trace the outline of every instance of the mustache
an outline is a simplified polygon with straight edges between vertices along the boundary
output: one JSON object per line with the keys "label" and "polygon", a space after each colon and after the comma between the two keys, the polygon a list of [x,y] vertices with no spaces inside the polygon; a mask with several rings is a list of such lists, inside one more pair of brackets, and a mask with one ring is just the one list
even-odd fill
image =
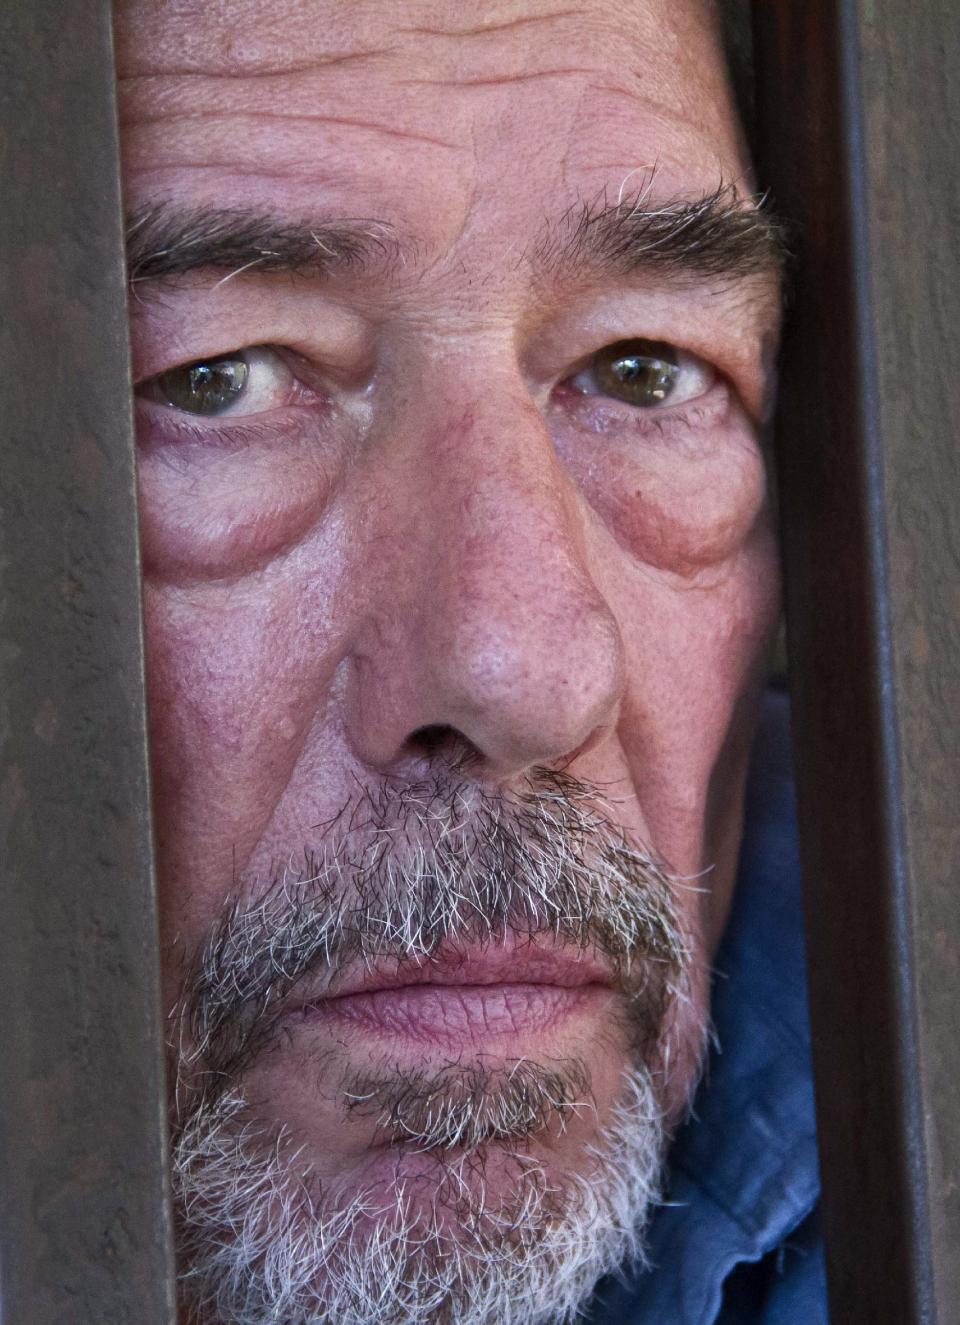
{"label": "mustache", "polygon": [[332,979],[355,962],[385,959],[422,965],[442,951],[501,943],[508,937],[602,956],[616,981],[629,991],[637,1012],[658,1026],[667,995],[676,990],[689,959],[667,869],[652,854],[630,843],[613,816],[599,787],[545,767],[533,770],[517,789],[502,790],[444,776],[409,784],[385,783],[357,794],[321,830],[320,840],[304,852],[304,862],[234,896],[189,966],[178,1011],[177,1081],[198,1064],[208,1081],[230,1082],[272,1037],[280,1008],[300,982],[323,971]]}

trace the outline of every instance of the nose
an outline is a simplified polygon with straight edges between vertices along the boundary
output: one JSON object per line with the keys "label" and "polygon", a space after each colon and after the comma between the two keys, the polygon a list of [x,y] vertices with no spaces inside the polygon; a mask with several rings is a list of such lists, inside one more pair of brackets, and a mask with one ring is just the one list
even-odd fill
{"label": "nose", "polygon": [[349,707],[352,742],[363,761],[382,769],[395,768],[437,748],[438,734],[470,752],[482,776],[503,780],[535,765],[555,764],[590,746],[614,725],[624,685],[624,648],[617,622],[588,567],[588,512],[556,453],[542,415],[525,392],[496,392],[490,405],[447,408],[421,423],[388,505],[392,534],[379,539],[380,548],[391,547],[390,566],[354,657]]}

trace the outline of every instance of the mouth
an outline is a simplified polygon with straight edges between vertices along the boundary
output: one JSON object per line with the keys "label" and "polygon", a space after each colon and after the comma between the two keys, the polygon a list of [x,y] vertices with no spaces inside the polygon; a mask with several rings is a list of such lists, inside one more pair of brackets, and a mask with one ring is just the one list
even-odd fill
{"label": "mouth", "polygon": [[472,1047],[518,1051],[523,1042],[567,1029],[576,1019],[596,1016],[616,998],[611,970],[587,953],[568,954],[530,945],[442,951],[414,966],[407,962],[380,963],[339,977],[322,996],[301,1000],[294,1015],[309,1022],[322,1022],[341,1034],[356,1035],[452,1052]]}

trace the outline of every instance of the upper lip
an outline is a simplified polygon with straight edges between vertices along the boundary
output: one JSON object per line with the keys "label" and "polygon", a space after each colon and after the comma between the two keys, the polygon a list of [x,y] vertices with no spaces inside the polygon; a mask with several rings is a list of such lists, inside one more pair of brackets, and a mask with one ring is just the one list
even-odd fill
{"label": "upper lip", "polygon": [[613,985],[611,968],[589,951],[562,949],[545,945],[535,940],[493,945],[457,947],[450,945],[420,959],[390,958],[354,964],[344,972],[324,981],[322,990],[315,987],[307,997],[300,996],[296,1001],[302,1007],[325,1000],[415,986],[467,986],[535,984],[572,988],[593,984]]}

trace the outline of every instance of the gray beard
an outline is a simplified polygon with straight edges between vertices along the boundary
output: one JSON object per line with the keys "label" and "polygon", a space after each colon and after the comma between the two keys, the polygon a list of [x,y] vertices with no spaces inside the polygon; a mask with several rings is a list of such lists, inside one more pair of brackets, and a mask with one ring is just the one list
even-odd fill
{"label": "gray beard", "polygon": [[664,1134],[648,1075],[636,1071],[626,1078],[623,1097],[596,1143],[584,1157],[584,1171],[551,1186],[540,1166],[521,1151],[515,1153],[516,1179],[509,1194],[493,1203],[486,1200],[474,1166],[483,1167],[483,1151],[464,1151],[436,1160],[435,1198],[426,1206],[398,1182],[390,1200],[363,1190],[349,1199],[324,1198],[305,1169],[248,1121],[242,1096],[224,1094],[210,1113],[197,1113],[178,1138],[174,1153],[174,1178],[183,1261],[182,1302],[195,1320],[228,1325],[535,1325],[573,1321],[603,1275],[641,1257],[643,1228],[657,1193]]}
{"label": "gray beard", "polygon": [[[629,845],[594,789],[552,771],[538,770],[521,793],[492,794],[448,779],[365,796],[342,812],[302,870],[285,872],[231,904],[189,972],[180,1012],[173,1160],[182,1304],[189,1319],[212,1325],[532,1325],[573,1320],[601,1276],[641,1253],[643,1230],[656,1195],[665,1134],[658,1103],[673,1011],[684,996],[690,958],[676,914],[670,878],[657,862]],[[329,971],[331,979],[351,961],[386,957],[422,965],[442,948],[501,943],[507,935],[604,956],[623,991],[632,1057],[617,1104],[584,1153],[582,1168],[552,1182],[530,1152],[529,1141],[550,1127],[562,1131],[572,1113],[592,1107],[587,1069],[580,1062],[505,1064],[494,1070],[458,1062],[430,1072],[343,1076],[344,1113],[370,1118],[397,1154],[428,1153],[435,1178],[425,1201],[423,1182],[345,1193],[323,1187],[289,1135],[267,1131],[251,1114],[243,1095],[243,1071],[275,1039],[285,1000],[306,977]],[[511,1175],[497,1200],[487,1198],[482,1171],[493,1147]]]}

